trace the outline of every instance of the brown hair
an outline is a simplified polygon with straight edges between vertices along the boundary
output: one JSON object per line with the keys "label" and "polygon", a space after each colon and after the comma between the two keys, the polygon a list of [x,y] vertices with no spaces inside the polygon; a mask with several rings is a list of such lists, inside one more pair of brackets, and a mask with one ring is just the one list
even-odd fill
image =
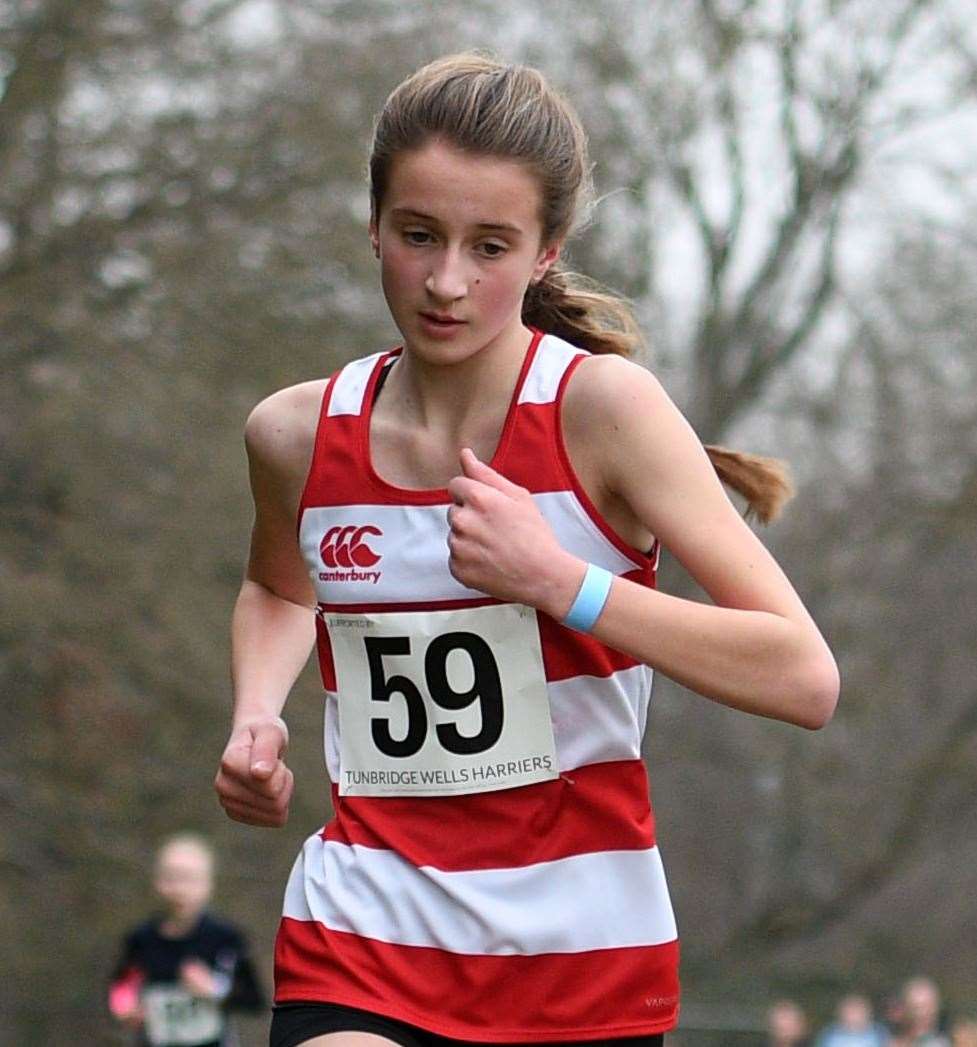
{"label": "brown hair", "polygon": [[[522,161],[536,174],[541,187],[543,244],[563,239],[573,231],[578,215],[587,212],[594,197],[585,131],[569,103],[551,87],[537,70],[526,66],[505,64],[475,52],[442,57],[417,71],[392,91],[377,119],[369,164],[372,215],[378,218],[387,186],[391,162],[398,154],[418,149],[436,137],[472,154]],[[523,321],[595,353],[630,354],[641,342],[641,335],[628,302],[591,281],[554,264],[539,282],[528,286],[522,309]],[[783,462],[705,445],[720,479],[746,498],[749,510],[764,522],[774,519],[793,492]]]}

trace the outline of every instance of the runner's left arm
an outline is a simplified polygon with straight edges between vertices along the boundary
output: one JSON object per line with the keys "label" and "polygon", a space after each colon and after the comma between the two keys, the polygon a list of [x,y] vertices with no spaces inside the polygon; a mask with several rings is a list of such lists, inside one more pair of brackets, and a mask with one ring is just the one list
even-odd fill
{"label": "runner's left arm", "polygon": [[[616,576],[592,633],[597,639],[661,671],[687,687],[721,704],[814,729],[830,720],[838,696],[838,670],[824,639],[778,564],[741,517],[723,489],[698,437],[650,373],[619,358],[593,357],[573,375],[578,395],[571,409],[583,412],[609,487],[684,566],[710,597],[712,604],[672,596]],[[457,503],[449,511],[452,570],[461,581],[501,599],[525,602],[562,621],[575,598],[588,565],[562,548],[528,494],[464,450],[462,473],[449,487]]]}

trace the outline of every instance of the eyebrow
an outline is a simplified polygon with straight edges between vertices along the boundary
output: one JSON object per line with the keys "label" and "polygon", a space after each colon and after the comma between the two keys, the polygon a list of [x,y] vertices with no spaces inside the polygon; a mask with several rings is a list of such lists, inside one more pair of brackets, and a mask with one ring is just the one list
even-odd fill
{"label": "eyebrow", "polygon": [[[409,208],[393,208],[390,214],[403,218],[414,218],[438,224],[439,220],[434,216]],[[494,222],[479,222],[476,228],[494,231],[505,231],[522,234],[523,230],[518,226],[506,223]]]}

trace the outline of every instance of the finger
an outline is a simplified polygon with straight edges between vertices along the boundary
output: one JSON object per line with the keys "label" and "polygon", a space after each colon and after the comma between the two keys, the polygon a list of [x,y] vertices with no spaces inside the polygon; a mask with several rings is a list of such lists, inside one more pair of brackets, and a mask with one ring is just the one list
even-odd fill
{"label": "finger", "polygon": [[250,745],[230,744],[222,755],[217,776],[215,780],[215,787],[219,789],[222,780],[232,780],[244,782],[251,782],[250,763]]}
{"label": "finger", "polygon": [[218,795],[222,803],[229,802],[240,804],[252,804],[257,808],[268,810],[280,805],[280,798],[285,786],[284,769],[279,788],[273,792],[268,788],[268,783],[260,782],[253,782],[250,786],[233,780],[220,783],[218,789]]}
{"label": "finger", "polygon": [[236,793],[219,796],[220,802],[228,816],[235,820],[248,824],[271,826],[284,825],[288,817],[288,810],[294,784],[293,775],[288,770],[284,788],[276,801],[272,802],[249,796],[242,797]]}
{"label": "finger", "polygon": [[259,781],[254,784],[266,795],[274,797],[280,797],[288,786],[292,773],[283,761],[279,759],[270,778],[263,782]]}
{"label": "finger", "polygon": [[288,814],[287,809],[279,813],[271,814],[264,812],[256,811],[249,807],[233,805],[227,805],[224,809],[231,819],[244,824],[265,827],[280,827],[287,822]]}
{"label": "finger", "polygon": [[447,488],[453,502],[459,506],[470,504],[479,504],[485,485],[475,480],[462,476],[456,476],[449,483]]}
{"label": "finger", "polygon": [[247,778],[238,780],[248,794],[273,799],[273,800],[280,796],[284,790],[291,773],[283,761],[278,759],[275,763],[270,776],[266,777],[251,774]]}
{"label": "finger", "polygon": [[473,544],[470,540],[458,535],[449,537],[449,570],[456,571],[467,571],[472,564],[476,562],[476,557]]}
{"label": "finger", "polygon": [[449,535],[459,536],[470,534],[479,521],[479,514],[467,506],[454,506],[449,511]]}
{"label": "finger", "polygon": [[492,487],[508,495],[513,496],[520,493],[523,489],[509,480],[487,464],[479,460],[470,448],[463,448],[460,453],[460,461],[464,475],[469,478]]}
{"label": "finger", "polygon": [[287,750],[287,731],[283,722],[279,720],[268,723],[263,723],[254,728],[254,740],[251,747],[250,772],[252,777],[260,779],[269,779]]}

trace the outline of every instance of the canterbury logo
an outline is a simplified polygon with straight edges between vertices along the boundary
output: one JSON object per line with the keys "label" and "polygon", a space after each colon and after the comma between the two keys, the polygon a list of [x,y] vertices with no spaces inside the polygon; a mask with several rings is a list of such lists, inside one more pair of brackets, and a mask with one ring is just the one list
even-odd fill
{"label": "canterbury logo", "polygon": [[381,555],[374,552],[365,542],[365,535],[382,536],[383,532],[373,525],[358,526],[349,525],[333,527],[326,531],[320,544],[320,554],[323,561],[328,567],[364,568],[373,566],[381,559]]}

